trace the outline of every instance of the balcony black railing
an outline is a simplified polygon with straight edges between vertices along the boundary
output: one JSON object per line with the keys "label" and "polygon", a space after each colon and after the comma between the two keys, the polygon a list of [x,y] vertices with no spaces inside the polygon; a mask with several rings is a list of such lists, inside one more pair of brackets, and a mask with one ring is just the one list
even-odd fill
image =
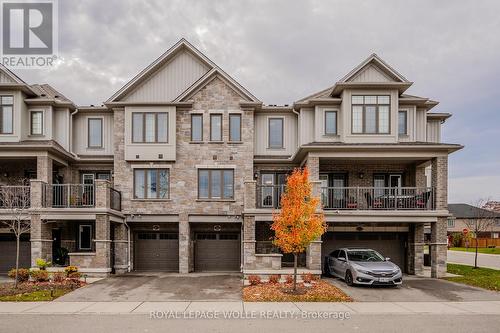
{"label": "balcony black railing", "polygon": [[117,211],[121,211],[121,192],[115,189],[110,187],[110,208]]}

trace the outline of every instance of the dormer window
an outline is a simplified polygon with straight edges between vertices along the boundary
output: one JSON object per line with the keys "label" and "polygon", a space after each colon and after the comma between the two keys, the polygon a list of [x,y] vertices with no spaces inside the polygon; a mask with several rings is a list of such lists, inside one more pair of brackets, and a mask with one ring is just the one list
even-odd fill
{"label": "dormer window", "polygon": [[390,112],[390,96],[364,96],[354,95],[352,98],[352,134],[389,134]]}
{"label": "dormer window", "polygon": [[13,134],[13,96],[0,96],[0,134]]}

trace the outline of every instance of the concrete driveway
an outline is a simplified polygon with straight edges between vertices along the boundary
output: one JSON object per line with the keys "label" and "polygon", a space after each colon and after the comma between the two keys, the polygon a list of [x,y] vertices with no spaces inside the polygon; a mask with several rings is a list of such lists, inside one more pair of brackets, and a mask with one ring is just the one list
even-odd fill
{"label": "concrete driveway", "polygon": [[98,302],[119,301],[188,301],[207,300],[216,301],[241,300],[242,279],[240,274],[185,274],[187,275],[160,273],[130,273],[104,279],[77,290],[57,299],[56,301],[63,302],[87,301]]}
{"label": "concrete driveway", "polygon": [[410,276],[403,277],[403,284],[398,287],[374,286],[376,287],[356,286],[350,287],[346,285],[344,281],[336,278],[326,278],[326,280],[338,287],[351,297],[356,301],[365,302],[379,302],[383,301],[390,302],[423,302],[446,301],[500,301],[500,292],[490,291],[444,280]]}
{"label": "concrete driveway", "polygon": [[[447,259],[449,263],[453,263],[467,265],[472,266],[474,265],[475,253],[472,248],[469,252],[459,251],[450,251],[452,250],[447,251]],[[500,255],[494,254],[486,254],[478,253],[478,267],[490,268],[500,270]]]}

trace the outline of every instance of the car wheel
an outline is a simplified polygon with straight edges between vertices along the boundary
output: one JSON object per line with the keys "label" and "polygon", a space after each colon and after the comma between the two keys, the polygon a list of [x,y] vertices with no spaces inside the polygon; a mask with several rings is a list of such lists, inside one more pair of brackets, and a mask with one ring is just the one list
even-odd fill
{"label": "car wheel", "polygon": [[345,281],[348,286],[352,286],[353,284],[353,277],[350,271],[348,270],[345,275]]}
{"label": "car wheel", "polygon": [[324,275],[330,277],[331,275],[331,274],[328,263],[326,261],[324,264],[324,270],[323,268]]}

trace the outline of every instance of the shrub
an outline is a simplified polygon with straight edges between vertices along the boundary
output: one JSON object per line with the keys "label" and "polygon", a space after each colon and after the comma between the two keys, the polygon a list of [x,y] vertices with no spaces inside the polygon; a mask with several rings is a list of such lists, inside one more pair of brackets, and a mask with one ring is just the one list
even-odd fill
{"label": "shrub", "polygon": [[301,276],[304,283],[311,283],[313,279],[313,275],[310,273],[304,273],[306,274],[302,274]]}
{"label": "shrub", "polygon": [[49,273],[45,270],[32,270],[31,272],[30,270],[30,275],[34,281],[39,282],[45,282],[49,281]]}
{"label": "shrub", "polygon": [[293,283],[294,279],[292,275],[287,275],[285,279],[286,279],[286,283],[289,284]]}
{"label": "shrub", "polygon": [[274,275],[270,275],[269,278],[269,283],[275,284],[278,283],[281,277],[280,275],[276,274]]}
{"label": "shrub", "polygon": [[257,285],[261,283],[261,278],[259,276],[255,275],[250,275],[248,278],[250,285]]}
{"label": "shrub", "polygon": [[52,277],[52,281],[57,283],[61,283],[65,281],[66,277],[66,274],[62,272],[55,272]]}
{"label": "shrub", "polygon": [[74,266],[67,266],[64,270],[67,276],[68,276],[68,278],[71,273],[75,273],[78,272],[78,267]]}
{"label": "shrub", "polygon": [[[17,270],[18,274],[18,282],[24,282],[28,281],[30,274],[29,270],[27,269],[21,268]],[[15,267],[8,272],[8,276],[13,279],[15,279],[16,271]]]}
{"label": "shrub", "polygon": [[41,258],[37,258],[35,262],[36,262],[37,267],[41,270],[46,270],[46,268],[51,266],[51,262],[49,262]]}
{"label": "shrub", "polygon": [[81,273],[77,272],[73,272],[69,274],[68,277],[69,278],[73,280],[79,280],[81,277]]}

